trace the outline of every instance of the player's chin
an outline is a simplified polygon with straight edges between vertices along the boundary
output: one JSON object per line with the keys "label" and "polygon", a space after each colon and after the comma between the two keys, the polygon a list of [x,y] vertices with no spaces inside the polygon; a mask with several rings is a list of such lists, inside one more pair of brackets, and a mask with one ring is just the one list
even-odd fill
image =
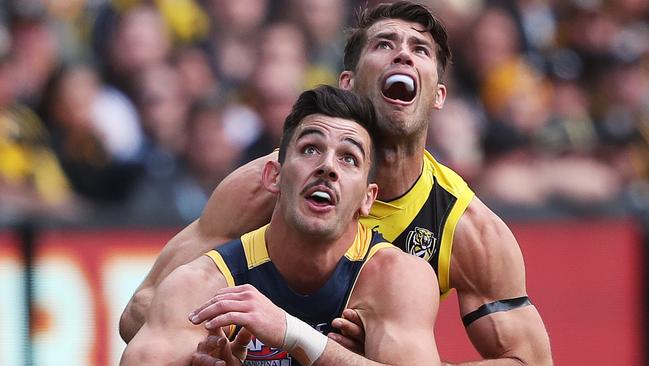
{"label": "player's chin", "polygon": [[333,223],[330,221],[334,220],[330,218],[329,219],[325,218],[321,215],[304,215],[299,223],[300,229],[302,232],[307,234],[311,236],[326,237],[330,236],[332,231]]}

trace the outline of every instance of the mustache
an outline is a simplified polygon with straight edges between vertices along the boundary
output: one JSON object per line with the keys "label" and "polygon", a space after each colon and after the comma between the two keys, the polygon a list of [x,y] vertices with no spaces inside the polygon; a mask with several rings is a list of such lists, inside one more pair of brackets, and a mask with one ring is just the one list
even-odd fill
{"label": "mustache", "polygon": [[319,178],[314,181],[306,185],[300,193],[301,195],[305,195],[307,191],[314,187],[322,185],[327,187],[328,189],[332,191],[335,196],[335,202],[339,202],[339,194],[335,188],[332,185],[330,181],[320,178]]}

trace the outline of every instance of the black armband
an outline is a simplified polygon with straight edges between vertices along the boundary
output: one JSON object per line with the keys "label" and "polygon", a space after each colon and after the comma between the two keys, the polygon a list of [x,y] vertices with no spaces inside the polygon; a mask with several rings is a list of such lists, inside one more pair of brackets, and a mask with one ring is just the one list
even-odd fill
{"label": "black armband", "polygon": [[518,308],[524,307],[532,304],[530,300],[526,295],[522,297],[514,298],[510,299],[500,300],[480,306],[478,309],[469,313],[462,317],[462,321],[465,327],[466,327],[476,320],[484,316],[497,312],[507,311]]}

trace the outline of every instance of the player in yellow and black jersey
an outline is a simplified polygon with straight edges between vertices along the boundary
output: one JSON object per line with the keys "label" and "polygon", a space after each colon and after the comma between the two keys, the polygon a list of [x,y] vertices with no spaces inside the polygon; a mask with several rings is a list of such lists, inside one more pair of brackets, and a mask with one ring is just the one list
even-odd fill
{"label": "player in yellow and black jersey", "polygon": [[406,252],[422,258],[431,264],[437,274],[441,293],[445,294],[450,290],[449,279],[449,272],[453,235],[459,219],[473,198],[474,194],[465,182],[453,171],[436,161],[429,153],[425,152],[423,171],[412,188],[404,195],[388,202],[377,200],[370,211],[370,217],[361,220],[370,227],[377,227],[387,240]]}
{"label": "player in yellow and black jersey", "polygon": [[[360,217],[368,215],[377,193],[377,185],[371,182],[375,164],[374,109],[369,101],[351,92],[331,87],[321,87],[302,94],[285,121],[279,160],[266,162],[262,174],[262,187],[278,197],[269,224],[215,249],[176,270],[165,278],[151,304],[151,312],[124,352],[120,365],[187,365],[198,357],[218,356],[232,364],[258,365],[309,366],[317,362],[322,365],[370,365],[378,363],[440,366],[433,330],[439,302],[438,288],[433,270],[425,261],[405,253],[385,242],[381,236],[359,222]],[[355,309],[366,330],[363,336],[364,355],[356,354],[325,335],[332,329],[332,322],[347,307]],[[232,342],[227,341],[218,355],[213,352],[192,355],[200,340],[211,336],[224,337],[223,330],[230,332],[238,327],[239,331]],[[247,344],[245,354],[226,351]]]}
{"label": "player in yellow and black jersey", "polygon": [[[377,128],[381,138],[378,150],[376,182],[379,187],[378,202],[372,210],[370,225],[377,224],[388,240],[392,240],[403,249],[428,259],[437,272],[440,292],[446,293],[452,288],[456,289],[461,315],[468,335],[476,349],[485,359],[483,364],[552,365],[549,339],[540,315],[527,296],[523,257],[517,242],[507,225],[477,198],[455,173],[435,162],[425,150],[430,115],[443,108],[447,90],[442,77],[451,57],[447,32],[439,19],[424,6],[408,1],[399,1],[389,4],[380,4],[359,14],[357,27],[349,32],[344,54],[344,70],[339,77],[339,86],[367,97],[373,102],[377,117]],[[260,172],[265,163],[278,159],[274,153],[241,167],[217,187],[200,218],[185,229],[169,242],[124,312],[120,329],[126,341],[142,324],[137,320],[146,318],[149,298],[163,278],[176,267],[193,259],[211,248],[214,241],[226,241],[267,223],[277,196],[266,194],[259,184]],[[355,319],[356,326],[342,320],[334,322],[349,337],[331,336],[337,341],[350,345],[363,339],[352,335],[362,334],[361,320]]]}

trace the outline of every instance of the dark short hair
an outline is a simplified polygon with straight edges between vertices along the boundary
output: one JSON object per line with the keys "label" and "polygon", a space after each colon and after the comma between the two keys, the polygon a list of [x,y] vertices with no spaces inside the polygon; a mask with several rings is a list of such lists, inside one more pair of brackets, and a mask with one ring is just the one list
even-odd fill
{"label": "dark short hair", "polygon": [[357,66],[363,49],[367,42],[367,29],[371,27],[376,22],[387,19],[398,19],[410,22],[420,23],[423,27],[423,31],[430,33],[436,44],[436,58],[438,63],[437,70],[439,80],[441,80],[447,65],[450,61],[451,57],[451,53],[448,41],[448,34],[443,24],[428,8],[423,5],[407,1],[400,1],[390,4],[380,4],[373,8],[369,9],[361,9],[356,15],[356,27],[348,29],[348,36],[344,52],[344,56],[343,65],[345,70],[352,71],[356,71]]}
{"label": "dark short hair", "polygon": [[372,181],[375,175],[376,165],[376,159],[377,133],[375,111],[372,103],[368,98],[349,91],[326,85],[322,85],[302,93],[294,104],[290,113],[285,120],[280,145],[278,161],[282,164],[285,160],[287,149],[296,129],[307,116],[317,114],[354,121],[367,131],[370,137],[370,153],[371,165],[368,181]]}

